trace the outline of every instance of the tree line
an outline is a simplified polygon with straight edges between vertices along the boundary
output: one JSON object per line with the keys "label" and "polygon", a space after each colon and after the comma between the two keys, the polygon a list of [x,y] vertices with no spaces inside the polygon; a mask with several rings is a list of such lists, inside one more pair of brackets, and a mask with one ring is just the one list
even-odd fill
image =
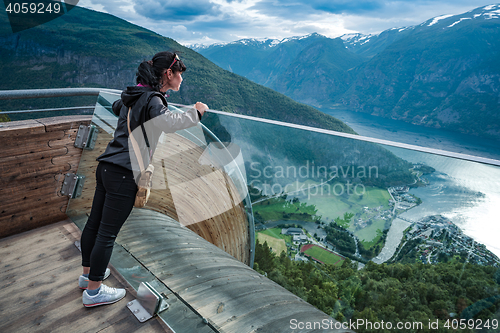
{"label": "tree line", "polygon": [[[481,266],[468,263],[441,263],[434,265],[425,265],[420,263],[406,264],[400,263],[379,265],[369,261],[363,269],[358,270],[357,265],[347,258],[340,267],[326,264],[322,265],[313,262],[293,261],[284,253],[278,256],[272,252],[266,242],[261,245],[257,240],[254,269],[269,278],[337,320],[344,321],[362,319],[374,322],[424,322],[423,329],[405,330],[405,332],[451,332],[445,325],[447,320],[465,318],[483,320],[499,317],[500,304],[500,269],[490,266]],[[439,321],[439,329],[429,329],[426,323]],[[357,332],[391,332],[391,330],[382,330],[358,329]],[[468,328],[456,332],[475,332]]]}

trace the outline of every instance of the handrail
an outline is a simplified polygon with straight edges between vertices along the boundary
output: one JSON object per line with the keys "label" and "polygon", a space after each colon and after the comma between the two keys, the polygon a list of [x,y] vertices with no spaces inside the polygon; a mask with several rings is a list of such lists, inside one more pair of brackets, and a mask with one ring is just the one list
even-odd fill
{"label": "handrail", "polygon": [[439,149],[425,147],[381,139],[352,134],[330,130],[301,125],[262,118],[213,110],[206,110],[209,112],[220,114],[227,116],[245,119],[265,123],[287,127],[336,136],[341,137],[379,144],[416,151],[426,153],[459,159],[469,161],[492,165],[496,166],[500,166],[500,161],[498,160],[471,155],[447,151]]}
{"label": "handrail", "polygon": [[26,110],[6,111],[2,111],[2,114],[16,114],[27,113],[46,112],[61,111],[82,110],[94,110],[95,106],[93,105],[89,105],[91,106],[68,107],[62,108],[54,108],[40,109]]}
{"label": "handrail", "polygon": [[[451,152],[439,149],[424,147],[381,139],[323,129],[308,126],[300,125],[262,118],[214,110],[207,110],[207,112],[222,114],[226,116],[239,118],[293,128],[347,138],[401,148],[448,157],[491,165],[500,166],[500,161],[498,160],[460,153]],[[0,100],[17,99],[41,98],[48,97],[81,96],[97,96],[100,92],[120,94],[121,90],[100,88],[56,88],[52,89],[40,89],[18,90],[0,90]],[[175,106],[184,107],[191,107],[186,105],[175,103],[169,103]]]}
{"label": "handrail", "polygon": [[51,89],[38,89],[16,90],[0,90],[0,100],[24,99],[43,98],[61,97],[76,96],[98,96],[102,92],[122,93],[121,91],[113,89],[93,88],[53,88]]}

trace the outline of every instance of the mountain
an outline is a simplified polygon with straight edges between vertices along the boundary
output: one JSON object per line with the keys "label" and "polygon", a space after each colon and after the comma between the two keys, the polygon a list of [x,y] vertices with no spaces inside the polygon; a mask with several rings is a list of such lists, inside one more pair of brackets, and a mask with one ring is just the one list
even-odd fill
{"label": "mountain", "polygon": [[257,83],[262,84],[301,102],[317,106],[321,106],[323,102],[330,104],[330,100],[334,99],[346,91],[352,78],[350,70],[364,62],[365,57],[354,54],[346,49],[341,39],[333,39],[314,33],[306,36],[287,38],[282,40],[270,39],[259,40],[253,39],[245,39],[227,44],[217,44],[207,47],[197,47],[196,50],[223,68],[229,69]]}
{"label": "mountain", "polygon": [[358,67],[355,81],[344,95],[339,99],[344,105],[360,111],[431,127],[451,129],[470,134],[500,137],[500,65],[498,61],[500,57],[500,5],[492,5],[479,8],[461,15],[436,17],[414,27],[408,35],[392,43],[364,64]]}
{"label": "mountain", "polygon": [[[324,37],[322,39],[313,41],[301,50],[288,65],[269,85],[273,89],[304,103],[315,105],[319,104],[315,101],[329,101],[334,100],[348,89],[354,78],[352,69],[362,63],[362,58],[349,52],[345,47],[341,39],[332,39]],[[289,47],[288,43],[279,49]]]}
{"label": "mountain", "polygon": [[[222,65],[227,58],[225,51],[230,45],[238,45],[238,55],[228,61],[234,72],[272,88],[298,101],[319,107],[339,107],[405,121],[424,126],[443,128],[470,134],[500,138],[500,26],[500,5],[489,5],[458,15],[444,15],[432,18],[416,26],[388,30],[376,35],[352,34],[333,39],[316,34],[293,38],[294,42],[270,40],[255,41],[251,47],[245,45],[244,40],[229,44],[202,48],[199,52]],[[258,54],[256,59],[250,58]]]}
{"label": "mountain", "polygon": [[255,82],[269,87],[279,76],[286,71],[303,50],[307,49],[311,44],[327,40],[327,37],[315,33],[306,36],[287,38],[281,40],[273,39],[244,39],[225,44],[215,44],[208,46],[193,46],[193,49],[199,52],[222,68],[246,77]]}
{"label": "mountain", "polygon": [[347,34],[340,37],[342,39],[347,49],[352,52],[367,58],[371,58],[382,51],[388,46],[394,42],[403,38],[410,34],[413,31],[414,27],[405,27],[403,28],[395,28],[387,30],[375,35],[353,34]]}
{"label": "mountain", "polygon": [[[330,116],[326,116],[312,107],[298,103],[287,97],[238,75],[224,70],[194,51],[179,44],[175,41],[113,16],[75,6],[71,11],[52,21],[24,31],[13,34],[4,10],[0,14],[0,74],[4,79],[0,84],[0,89],[24,89],[70,87],[101,87],[121,89],[128,85],[133,85],[138,64],[145,59],[150,59],[157,51],[170,50],[178,52],[188,68],[184,75],[184,81],[179,92],[172,92],[168,101],[186,104],[193,104],[197,101],[204,101],[213,109],[244,114],[333,130],[354,133],[352,129],[340,121]],[[14,102],[1,102],[0,109],[27,109],[50,105],[51,101],[22,100]]]}

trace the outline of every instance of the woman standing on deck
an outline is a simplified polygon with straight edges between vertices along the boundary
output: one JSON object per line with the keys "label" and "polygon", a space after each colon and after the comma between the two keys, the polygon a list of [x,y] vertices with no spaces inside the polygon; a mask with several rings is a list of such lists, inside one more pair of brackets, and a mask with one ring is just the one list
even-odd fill
{"label": "woman standing on deck", "polygon": [[96,172],[96,187],[91,212],[82,234],[81,241],[83,274],[79,278],[79,287],[84,290],[82,298],[84,306],[90,307],[117,302],[125,296],[125,289],[111,288],[101,283],[109,274],[108,264],[111,256],[115,239],[121,227],[130,214],[134,204],[137,188],[130,157],[132,149],[129,145],[128,115],[130,109],[130,127],[131,131],[147,122],[154,125],[155,130],[147,132],[147,138],[151,146],[151,152],[154,152],[159,136],[162,132],[173,132],[197,125],[208,106],[200,102],[196,103],[194,108],[182,114],[173,114],[168,109],[164,94],[169,90],[179,91],[182,80],[182,74],[187,68],[175,53],[161,52],[154,56],[152,60],[142,62],[138,67],[136,80],[137,86],[128,87],[122,92],[121,99],[113,103],[113,112],[119,117],[113,140],[108,145],[105,152],[97,158],[99,162]]}

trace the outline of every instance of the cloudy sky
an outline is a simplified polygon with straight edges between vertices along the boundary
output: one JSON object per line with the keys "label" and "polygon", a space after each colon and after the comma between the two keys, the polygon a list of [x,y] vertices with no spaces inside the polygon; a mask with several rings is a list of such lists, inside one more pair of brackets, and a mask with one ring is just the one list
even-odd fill
{"label": "cloudy sky", "polygon": [[280,39],[293,36],[300,36],[315,32],[330,37],[337,37],[347,33],[359,32],[365,34],[378,33],[386,29],[419,24],[433,17],[448,14],[458,14],[495,2],[479,0],[303,0],[80,0],[80,6],[111,14],[175,40],[184,45],[197,43],[206,44],[221,42],[229,42],[244,38],[273,38]]}

